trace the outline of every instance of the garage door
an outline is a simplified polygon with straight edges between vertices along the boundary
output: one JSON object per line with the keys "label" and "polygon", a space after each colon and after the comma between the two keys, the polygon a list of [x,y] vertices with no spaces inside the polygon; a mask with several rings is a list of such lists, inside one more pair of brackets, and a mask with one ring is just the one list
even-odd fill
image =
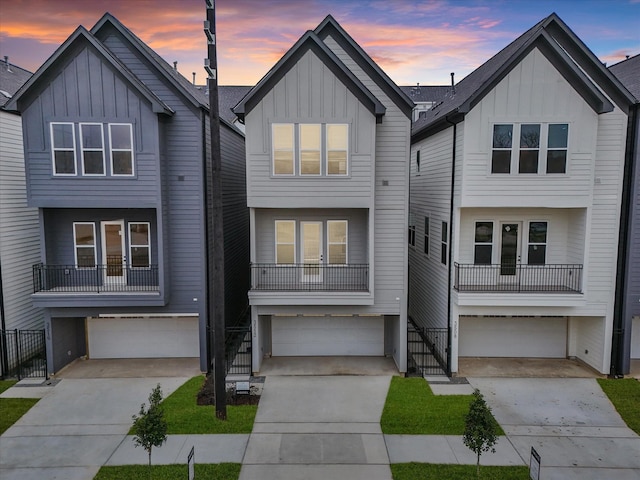
{"label": "garage door", "polygon": [[271,321],[272,329],[272,356],[384,356],[384,322],[383,317],[354,317],[350,316],[338,317],[280,317],[274,316]]}
{"label": "garage door", "polygon": [[631,353],[630,357],[634,359],[640,359],[640,317],[633,317],[632,320],[631,343]]}
{"label": "garage door", "polygon": [[566,358],[567,329],[567,317],[460,317],[459,356],[496,357]]}
{"label": "garage door", "polygon": [[199,342],[198,317],[121,318],[87,318],[88,357],[96,359],[105,358],[155,358],[178,357],[199,357]]}

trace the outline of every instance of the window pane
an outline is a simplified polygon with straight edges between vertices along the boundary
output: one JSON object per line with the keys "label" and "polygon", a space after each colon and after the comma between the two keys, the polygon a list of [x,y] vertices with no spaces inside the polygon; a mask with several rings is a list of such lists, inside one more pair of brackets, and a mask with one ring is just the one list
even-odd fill
{"label": "window pane", "polygon": [[347,125],[336,125],[328,124],[326,129],[327,131],[327,144],[328,150],[347,150],[347,134],[348,130]]}
{"label": "window pane", "polygon": [[547,239],[547,222],[531,222],[529,228],[529,243],[546,243]]}
{"label": "window pane", "polygon": [[75,160],[73,151],[55,151],[54,153],[56,174],[75,174]]}
{"label": "window pane", "polygon": [[446,244],[442,244],[441,253],[441,263],[446,265],[447,263],[447,246]]}
{"label": "window pane", "polygon": [[424,253],[428,255],[429,253],[429,237],[427,236],[425,236],[424,241]]}
{"label": "window pane", "polygon": [[566,173],[566,150],[551,150],[547,152],[547,173]]}
{"label": "window pane", "polygon": [[131,267],[149,267],[150,263],[149,254],[149,247],[131,247]]}
{"label": "window pane", "polygon": [[53,134],[54,148],[59,148],[74,149],[73,138],[73,124],[52,124]]}
{"label": "window pane", "polygon": [[277,256],[276,263],[279,264],[290,264],[294,263],[294,245],[277,245],[277,248],[276,252]]}
{"label": "window pane", "polygon": [[329,264],[346,264],[346,244],[335,244],[333,245],[329,245]]}
{"label": "window pane", "polygon": [[293,150],[293,124],[273,124],[273,146],[275,150],[288,149]]}
{"label": "window pane", "polygon": [[512,148],[512,135],[513,125],[494,125],[493,136],[493,148]]}
{"label": "window pane", "polygon": [[492,243],[493,223],[491,222],[476,222],[475,235],[475,243]]}
{"label": "window pane", "polygon": [[549,124],[548,147],[550,148],[567,148],[568,128],[568,124]]}
{"label": "window pane", "polygon": [[274,154],[274,174],[293,174],[293,151],[276,151]]}
{"label": "window pane", "polygon": [[546,245],[529,245],[528,252],[528,264],[533,265],[545,265],[546,249]]}
{"label": "window pane", "polygon": [[534,173],[534,174],[538,172],[538,158],[539,150],[521,150],[519,153],[519,173]]}
{"label": "window pane", "polygon": [[347,172],[346,168],[347,152],[345,151],[329,151],[328,154],[328,174],[334,174],[345,175]]}
{"label": "window pane", "polygon": [[95,267],[95,251],[94,247],[79,247],[76,249],[77,261],[77,265],[80,267]]}
{"label": "window pane", "polygon": [[89,125],[83,124],[80,126],[82,137],[82,145],[84,149],[103,149],[102,134],[102,125]]}
{"label": "window pane", "polygon": [[131,152],[127,151],[112,151],[113,165],[113,175],[130,175],[133,173],[132,168],[132,159]]}
{"label": "window pane", "polygon": [[294,234],[295,222],[276,222],[276,239],[277,243],[294,243]]}
{"label": "window pane", "polygon": [[74,224],[75,234],[75,239],[76,245],[94,245],[94,232],[93,225],[89,224]]}
{"label": "window pane", "polygon": [[491,173],[510,173],[511,155],[511,150],[494,150],[492,153],[492,162]]}
{"label": "window pane", "polygon": [[442,222],[442,229],[441,236],[442,242],[447,242],[448,240],[448,229],[447,224],[446,222]]}
{"label": "window pane", "polygon": [[487,244],[485,245],[475,245],[474,258],[474,264],[479,265],[490,265],[492,261],[492,244]]}
{"label": "window pane", "polygon": [[430,225],[429,217],[425,217],[424,222],[424,229],[425,235],[429,235],[429,231]]}
{"label": "window pane", "polygon": [[300,124],[300,150],[320,150],[321,136],[321,129],[319,124]]}
{"label": "window pane", "polygon": [[[301,175],[320,175],[320,150],[317,151],[301,151]],[[276,171],[276,173],[282,173],[277,171]],[[293,173],[292,171],[289,173]]]}
{"label": "window pane", "polygon": [[540,124],[521,124],[520,143],[520,148],[539,148],[540,142]]}
{"label": "window pane", "polygon": [[131,223],[130,226],[130,243],[133,245],[149,245],[149,234],[148,229],[149,225],[145,223]]}
{"label": "window pane", "polygon": [[114,124],[110,125],[111,137],[111,149],[132,149],[131,129],[130,125],[119,125]]}
{"label": "window pane", "polygon": [[329,234],[329,243],[346,243],[346,222],[328,222]]}
{"label": "window pane", "polygon": [[84,157],[84,174],[104,174],[104,166],[103,155],[102,151],[86,151],[83,153]]}

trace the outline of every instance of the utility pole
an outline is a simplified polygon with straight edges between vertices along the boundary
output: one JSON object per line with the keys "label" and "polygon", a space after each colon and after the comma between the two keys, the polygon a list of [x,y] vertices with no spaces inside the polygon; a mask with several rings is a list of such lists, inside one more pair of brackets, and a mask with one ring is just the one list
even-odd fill
{"label": "utility pole", "polygon": [[212,347],[212,355],[215,398],[216,417],[222,420],[227,420],[225,378],[226,374],[225,355],[224,277],[224,243],[220,136],[220,128],[218,94],[215,12],[215,0],[206,0],[206,20],[204,24],[204,32],[207,38],[208,56],[205,60],[205,69],[208,74],[210,133],[210,153],[206,156],[205,167],[206,202],[208,294],[208,311],[209,323],[214,326],[208,330],[213,337],[209,343]]}

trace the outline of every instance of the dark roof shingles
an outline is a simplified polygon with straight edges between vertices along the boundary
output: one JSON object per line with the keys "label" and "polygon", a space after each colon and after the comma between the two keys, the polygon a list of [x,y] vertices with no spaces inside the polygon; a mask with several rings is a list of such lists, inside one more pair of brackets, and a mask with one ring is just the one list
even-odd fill
{"label": "dark roof shingles", "polygon": [[[0,107],[3,107],[9,100],[32,75],[32,73],[22,68],[10,63],[4,61],[0,61]],[[8,98],[5,93],[10,94]]]}

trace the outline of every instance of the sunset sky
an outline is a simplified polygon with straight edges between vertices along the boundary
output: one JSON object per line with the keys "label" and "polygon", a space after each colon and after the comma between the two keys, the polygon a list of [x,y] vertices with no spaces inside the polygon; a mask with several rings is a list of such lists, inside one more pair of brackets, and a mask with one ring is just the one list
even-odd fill
{"label": "sunset sky", "polygon": [[[306,30],[314,28],[330,13],[385,71],[397,84],[447,84],[453,71],[458,81],[545,16],[555,11],[601,60],[610,64],[640,52],[640,0],[317,0],[216,0],[218,42],[219,82],[223,85],[254,85]],[[7,55],[12,63],[32,71],[36,70],[80,24],[89,30],[107,10],[113,14],[168,62],[178,61],[178,70],[190,80],[196,71],[198,83],[205,83],[203,60],[206,55],[206,39],[201,28],[205,13],[205,0],[0,0],[0,56]]]}

